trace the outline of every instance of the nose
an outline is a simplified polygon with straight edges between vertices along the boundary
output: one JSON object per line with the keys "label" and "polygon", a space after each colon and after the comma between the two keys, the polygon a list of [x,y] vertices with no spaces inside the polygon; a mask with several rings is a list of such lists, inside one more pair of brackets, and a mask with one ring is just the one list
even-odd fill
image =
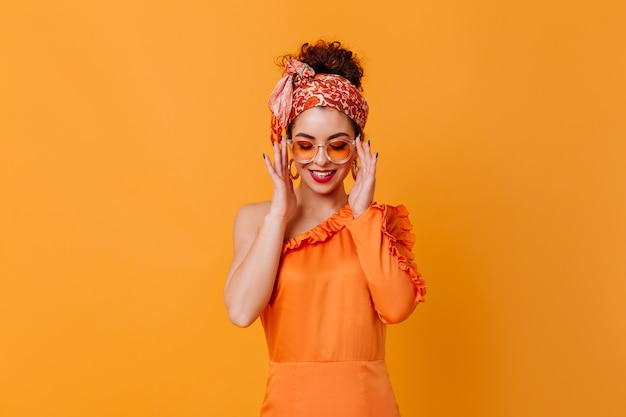
{"label": "nose", "polygon": [[326,152],[326,145],[324,144],[316,144],[317,150],[315,156],[313,160],[317,166],[322,166],[326,165],[329,161]]}

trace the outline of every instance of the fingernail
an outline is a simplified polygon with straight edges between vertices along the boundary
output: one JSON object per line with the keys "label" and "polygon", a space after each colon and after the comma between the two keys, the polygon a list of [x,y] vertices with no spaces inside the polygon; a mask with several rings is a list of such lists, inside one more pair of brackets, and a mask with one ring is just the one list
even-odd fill
{"label": "fingernail", "polygon": [[370,140],[368,140],[367,144],[368,142],[368,146],[370,146]]}
{"label": "fingernail", "polygon": [[378,155],[378,151],[375,155],[376,158],[378,158],[379,154]]}
{"label": "fingernail", "polygon": [[265,160],[266,157],[264,153],[263,154],[263,159]]}

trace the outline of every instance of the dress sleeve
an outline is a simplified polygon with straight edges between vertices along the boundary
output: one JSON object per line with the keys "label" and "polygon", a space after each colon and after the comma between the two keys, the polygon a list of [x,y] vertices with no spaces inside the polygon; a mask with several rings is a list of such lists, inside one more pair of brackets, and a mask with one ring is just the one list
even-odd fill
{"label": "dress sleeve", "polygon": [[397,323],[406,319],[423,299],[426,292],[425,283],[417,271],[412,250],[416,238],[411,231],[412,226],[408,217],[408,212],[404,206],[388,206],[374,203],[360,216],[346,225],[355,243],[359,260],[366,277],[370,293],[376,310],[381,320],[386,323]]}

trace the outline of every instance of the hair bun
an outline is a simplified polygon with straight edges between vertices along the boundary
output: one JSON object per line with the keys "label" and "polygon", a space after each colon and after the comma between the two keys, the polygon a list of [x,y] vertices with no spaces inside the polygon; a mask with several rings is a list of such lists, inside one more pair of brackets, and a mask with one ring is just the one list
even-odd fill
{"label": "hair bun", "polygon": [[361,79],[363,76],[363,70],[357,57],[352,51],[342,47],[341,43],[337,41],[329,42],[323,40],[319,40],[314,44],[304,43],[301,47],[298,55],[287,55],[282,58],[281,66],[289,59],[295,59],[304,62],[313,68],[316,73],[337,74],[347,79],[361,91]]}

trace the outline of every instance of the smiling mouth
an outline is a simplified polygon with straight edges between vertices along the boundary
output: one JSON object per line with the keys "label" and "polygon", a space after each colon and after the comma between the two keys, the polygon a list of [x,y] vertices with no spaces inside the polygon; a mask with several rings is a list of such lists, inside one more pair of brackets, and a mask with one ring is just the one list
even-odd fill
{"label": "smiling mouth", "polygon": [[310,173],[312,178],[317,182],[321,183],[330,181],[336,172],[336,170],[325,171],[321,171],[309,170]]}

